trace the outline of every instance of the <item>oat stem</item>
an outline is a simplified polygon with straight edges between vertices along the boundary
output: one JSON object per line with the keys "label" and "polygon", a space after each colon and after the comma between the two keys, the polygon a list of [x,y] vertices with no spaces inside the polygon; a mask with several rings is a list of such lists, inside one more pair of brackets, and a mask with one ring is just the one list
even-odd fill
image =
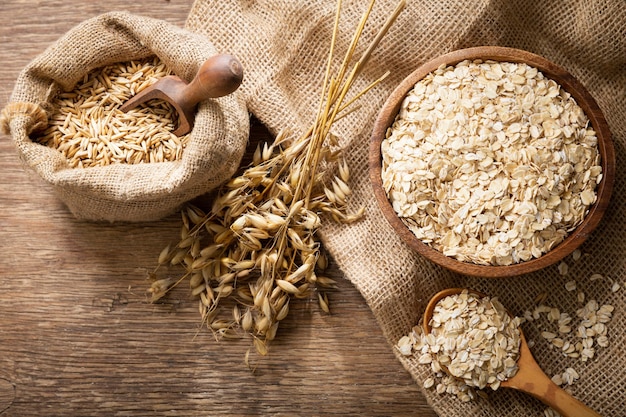
{"label": "oat stem", "polygon": [[[355,80],[369,60],[373,52],[398,16],[406,5],[406,0],[401,0],[392,14],[387,20],[367,49],[353,67],[347,78],[345,76],[352,60],[366,23],[374,6],[375,0],[372,0],[362,18],[353,37],[350,45],[336,76],[328,77],[335,47],[335,31],[333,34],[324,85],[322,91],[327,92],[326,105],[323,112],[318,114],[311,136],[311,143],[304,161],[308,175],[301,177],[301,182],[308,180],[306,184],[299,184],[298,189],[302,188],[305,192],[307,205],[310,200],[314,182],[310,180],[315,177],[320,160],[320,155],[322,144],[328,135],[337,118],[338,113],[364,94],[385,78],[389,73],[385,74],[358,94],[343,107],[342,103],[350,90]],[[338,21],[340,10],[338,6],[336,21]],[[329,85],[325,84],[330,79]]]}
{"label": "oat stem", "polygon": [[[322,163],[335,163],[341,153],[337,142],[330,131],[334,123],[354,111],[354,103],[387,76],[388,72],[350,99],[346,99],[355,80],[370,57],[373,50],[401,9],[400,5],[364,53],[353,65],[355,51],[375,2],[371,1],[360,21],[336,74],[332,70],[337,46],[342,0],[338,1],[320,99],[314,121],[304,134],[292,138],[285,132],[280,132],[272,145],[260,146],[254,154],[252,164],[238,176],[230,180],[218,193],[209,212],[205,214],[194,208],[188,208],[188,214],[183,216],[182,241],[171,251],[161,257],[186,268],[193,294],[201,296],[199,306],[204,322],[218,336],[229,337],[233,321],[218,319],[218,304],[229,299],[247,308],[243,320],[238,313],[234,321],[252,336],[257,352],[263,355],[267,353],[267,343],[274,339],[280,321],[288,314],[290,297],[305,297],[313,289],[317,290],[320,309],[329,312],[327,295],[318,291],[333,287],[334,280],[316,274],[328,264],[316,236],[323,214],[329,215],[336,221],[347,223],[359,219],[363,214],[363,208],[354,214],[346,214],[346,196],[350,194],[347,165],[343,164],[331,187],[325,187],[319,168]],[[200,241],[209,243],[204,249],[200,249]]]}

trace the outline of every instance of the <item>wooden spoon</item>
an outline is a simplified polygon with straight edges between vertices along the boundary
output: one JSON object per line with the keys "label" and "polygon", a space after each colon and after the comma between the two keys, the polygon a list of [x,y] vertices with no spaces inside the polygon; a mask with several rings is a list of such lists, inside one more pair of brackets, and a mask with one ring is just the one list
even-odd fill
{"label": "wooden spoon", "polygon": [[151,99],[161,99],[173,105],[178,114],[178,125],[173,134],[181,136],[191,131],[194,122],[196,105],[201,101],[211,98],[218,98],[234,92],[240,85],[243,79],[243,70],[241,64],[234,56],[226,54],[220,54],[207,59],[201,66],[193,80],[188,84],[179,77],[172,75],[163,78],[130,99],[119,108],[123,113]]}
{"label": "wooden spoon", "polygon": [[[518,366],[518,372],[512,377],[502,382],[499,386],[516,389],[529,394],[538,399],[558,412],[562,417],[602,417],[597,413],[556,385],[541,369],[533,357],[520,327],[520,355],[517,360]],[[430,333],[431,329],[430,323],[436,303],[445,297],[461,293],[464,288],[451,288],[442,291],[433,296],[426,307],[423,320],[423,329],[426,334]],[[482,298],[486,296],[477,291],[468,289],[469,292]]]}

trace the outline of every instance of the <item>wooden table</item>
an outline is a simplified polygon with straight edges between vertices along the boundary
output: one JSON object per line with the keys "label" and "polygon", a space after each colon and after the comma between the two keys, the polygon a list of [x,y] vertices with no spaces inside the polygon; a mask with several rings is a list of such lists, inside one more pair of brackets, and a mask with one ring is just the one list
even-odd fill
{"label": "wooden table", "polygon": [[[294,303],[290,316],[284,321],[268,356],[255,361],[254,373],[244,366],[244,355],[250,344],[249,339],[215,341],[207,330],[201,329],[197,304],[182,287],[158,304],[147,302],[148,272],[154,268],[160,250],[178,237],[181,223],[177,214],[151,224],[98,224],[76,221],[35,173],[22,167],[9,136],[0,136],[0,381],[0,416],[152,416],[293,415],[435,416],[415,383],[396,359],[362,297],[335,269],[332,274],[339,279],[338,289],[331,294],[332,316],[321,314],[315,302]],[[0,11],[0,108],[6,104],[19,71],[47,46],[80,21],[111,10],[125,10],[183,25],[193,0],[104,0],[1,0]],[[252,135],[264,135],[263,127],[255,126]]]}

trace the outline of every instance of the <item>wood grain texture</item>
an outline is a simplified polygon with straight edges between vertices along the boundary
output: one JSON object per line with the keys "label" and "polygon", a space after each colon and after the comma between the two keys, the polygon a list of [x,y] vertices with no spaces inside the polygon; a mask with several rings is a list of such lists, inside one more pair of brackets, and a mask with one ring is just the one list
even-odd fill
{"label": "wood grain texture", "polygon": [[[196,301],[190,299],[186,288],[176,289],[161,304],[148,304],[145,291],[150,284],[146,279],[162,247],[178,238],[180,223],[177,214],[151,224],[99,224],[76,221],[35,173],[22,167],[9,136],[0,136],[0,386],[0,416],[242,416],[247,415],[324,416],[435,416],[413,380],[396,359],[363,298],[335,269],[331,275],[339,279],[339,288],[330,294],[332,315],[322,315],[313,300],[294,303],[289,317],[285,320],[267,358],[254,358],[255,373],[244,366],[244,355],[251,343],[247,339],[216,342],[208,332],[200,329]],[[17,75],[25,65],[71,27],[88,18],[113,10],[124,10],[183,25],[193,0],[109,0],[103,3],[84,0],[3,0],[0,6],[0,108],[7,103]],[[266,134],[260,125],[253,125],[251,141]]]}

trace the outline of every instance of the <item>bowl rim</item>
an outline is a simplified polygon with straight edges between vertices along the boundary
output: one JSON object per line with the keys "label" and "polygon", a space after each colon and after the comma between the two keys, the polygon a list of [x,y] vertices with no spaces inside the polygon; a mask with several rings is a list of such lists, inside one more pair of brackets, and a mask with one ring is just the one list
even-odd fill
{"label": "bowl rim", "polygon": [[[521,49],[497,46],[480,46],[461,49],[436,57],[420,66],[401,81],[389,96],[381,108],[374,122],[370,141],[369,158],[369,166],[370,180],[377,203],[387,221],[409,247],[438,265],[460,274],[488,278],[501,278],[531,273],[557,263],[570,254],[584,242],[597,227],[609,205],[615,178],[615,152],[608,124],[599,106],[584,85],[563,68],[541,56]],[[587,116],[597,136],[603,176],[596,189],[597,198],[581,223],[560,243],[541,257],[506,266],[483,265],[461,261],[447,256],[418,239],[397,215],[386,195],[382,183],[382,162],[381,145],[388,129],[395,119],[405,96],[419,80],[443,65],[454,65],[467,59],[474,60],[525,63],[536,68],[549,78],[555,81],[576,100]]]}

